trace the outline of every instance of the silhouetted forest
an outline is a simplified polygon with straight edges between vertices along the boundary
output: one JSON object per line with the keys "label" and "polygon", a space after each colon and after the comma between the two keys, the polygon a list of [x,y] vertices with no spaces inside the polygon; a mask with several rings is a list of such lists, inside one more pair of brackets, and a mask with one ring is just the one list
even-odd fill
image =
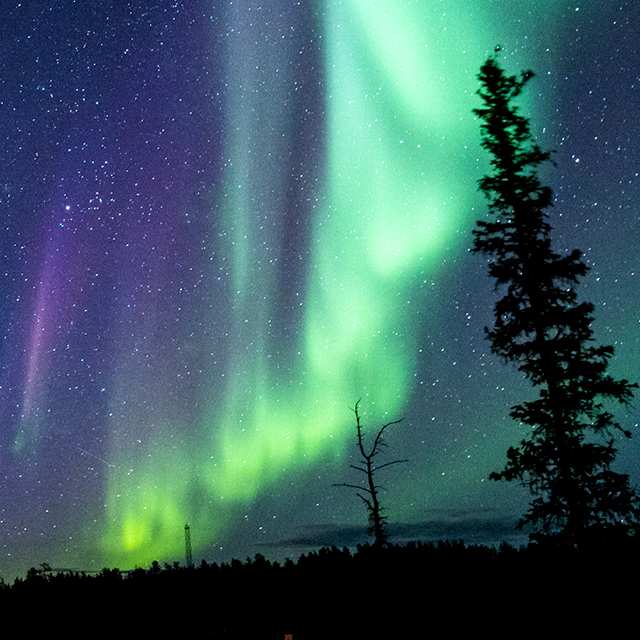
{"label": "silhouetted forest", "polygon": [[271,562],[262,556],[221,565],[203,562],[196,568],[154,563],[148,568],[126,572],[108,568],[94,575],[50,571],[46,565],[29,571],[25,578],[3,586],[0,598],[8,627],[37,638],[60,631],[63,637],[164,637],[257,639],[392,638],[460,637],[469,633],[528,636],[540,632],[559,634],[610,629],[631,617],[638,594],[637,584],[628,582],[638,566],[640,543],[631,537],[616,547],[573,551],[533,544],[523,548],[468,546],[459,541],[384,547],[362,546],[355,552],[331,547],[301,556],[297,561]]}

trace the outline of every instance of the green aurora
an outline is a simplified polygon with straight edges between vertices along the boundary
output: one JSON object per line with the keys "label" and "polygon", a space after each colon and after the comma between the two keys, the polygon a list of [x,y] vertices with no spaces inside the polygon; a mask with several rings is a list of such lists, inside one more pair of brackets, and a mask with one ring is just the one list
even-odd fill
{"label": "green aurora", "polygon": [[[228,119],[233,125],[226,141],[224,187],[215,208],[224,219],[224,238],[232,283],[230,333],[234,347],[221,399],[202,414],[200,428],[187,439],[173,435],[189,431],[189,424],[162,423],[156,430],[163,438],[150,461],[143,454],[110,470],[107,497],[108,526],[104,540],[105,557],[125,566],[148,563],[156,557],[180,557],[183,541],[177,533],[185,522],[217,539],[240,509],[271,489],[288,470],[324,459],[342,460],[352,437],[352,417],[345,408],[364,396],[371,416],[402,416],[412,392],[417,359],[427,326],[440,322],[431,312],[430,284],[438,275],[443,255],[451,257],[466,251],[478,196],[474,180],[479,174],[478,127],[471,114],[475,102],[476,72],[492,43],[503,37],[492,21],[495,9],[470,10],[467,2],[449,2],[446,14],[437,3],[379,3],[356,0],[325,3],[321,22],[324,69],[322,73],[327,166],[313,184],[300,184],[313,204],[308,210],[310,239],[292,330],[286,340],[270,334],[272,322],[280,313],[278,261],[284,239],[277,220],[290,177],[288,158],[296,79],[290,70],[288,43],[270,45],[283,25],[255,25],[246,9],[235,9],[238,33],[229,46]],[[256,31],[267,34],[260,44]]]}

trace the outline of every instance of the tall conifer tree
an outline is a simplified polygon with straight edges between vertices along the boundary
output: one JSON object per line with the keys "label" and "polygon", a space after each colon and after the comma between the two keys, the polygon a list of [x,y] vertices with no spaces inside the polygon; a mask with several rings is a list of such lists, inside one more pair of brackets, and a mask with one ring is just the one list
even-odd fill
{"label": "tall conifer tree", "polygon": [[551,227],[546,211],[552,204],[552,191],[540,182],[537,168],[550,160],[550,154],[540,149],[531,134],[528,120],[520,115],[514,102],[534,74],[528,71],[518,76],[507,76],[492,56],[482,66],[479,76],[482,107],[473,111],[482,120],[482,146],[490,152],[492,173],[479,181],[479,187],[488,200],[489,218],[477,222],[472,250],[487,256],[489,272],[502,296],[495,305],[494,327],[486,331],[493,353],[514,364],[539,391],[537,399],[511,407],[511,417],[531,429],[519,445],[508,450],[506,468],[490,475],[492,479],[517,480],[529,489],[533,499],[519,526],[531,526],[531,540],[544,540],[577,546],[595,544],[634,532],[638,521],[638,501],[627,476],[610,470],[616,453],[613,440],[616,433],[630,437],[606,408],[613,402],[628,404],[637,385],[611,377],[606,371],[614,352],[611,346],[595,346],[592,334],[593,304],[578,301],[576,287],[588,268],[579,250],[558,254],[551,247]]}

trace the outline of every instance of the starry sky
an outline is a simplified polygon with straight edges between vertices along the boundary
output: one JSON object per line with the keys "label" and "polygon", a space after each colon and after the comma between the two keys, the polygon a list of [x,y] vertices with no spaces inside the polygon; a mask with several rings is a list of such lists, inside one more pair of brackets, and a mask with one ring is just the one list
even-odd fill
{"label": "starry sky", "polygon": [[[476,182],[489,169],[473,110],[479,66],[499,43],[499,61],[511,74],[530,68],[537,74],[520,102],[542,147],[557,151],[542,174],[557,196],[551,214],[556,250],[581,248],[591,268],[580,294],[596,305],[595,337],[617,349],[611,372],[637,381],[640,355],[640,117],[640,7],[632,0],[531,0],[386,0],[155,1],[28,0],[3,4],[0,56],[0,577],[11,578],[44,561],[54,567],[93,570],[184,559],[184,524],[190,523],[195,560],[223,561],[260,552],[277,560],[328,544],[351,545],[366,541],[366,514],[354,491],[333,484],[358,481],[353,407],[358,399],[367,435],[391,420],[405,419],[388,430],[386,459],[409,459],[380,473],[393,540],[457,538],[484,543],[520,540],[513,529],[529,498],[517,485],[487,481],[489,472],[503,468],[507,448],[523,435],[508,409],[533,393],[518,373],[492,356],[484,334],[496,298],[482,257],[470,254],[474,221],[487,212]],[[640,486],[639,438],[622,443],[616,466]],[[640,400],[616,415],[626,428],[638,431]]]}

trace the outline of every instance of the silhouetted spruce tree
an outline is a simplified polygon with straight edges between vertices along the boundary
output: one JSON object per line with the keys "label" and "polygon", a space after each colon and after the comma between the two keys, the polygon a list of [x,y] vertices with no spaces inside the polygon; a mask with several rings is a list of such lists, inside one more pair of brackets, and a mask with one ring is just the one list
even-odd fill
{"label": "silhouetted spruce tree", "polygon": [[638,521],[638,500],[626,476],[610,470],[615,457],[614,434],[618,432],[630,437],[604,405],[608,401],[629,404],[636,384],[612,378],[607,371],[614,347],[594,345],[592,336],[593,304],[577,300],[576,287],[588,269],[579,250],[558,254],[551,248],[551,227],[545,210],[552,205],[552,191],[541,184],[536,170],[551,157],[534,142],[527,119],[520,115],[514,101],[534,74],[528,70],[519,76],[507,76],[492,56],[482,66],[479,76],[483,106],[473,111],[482,121],[482,146],[491,153],[492,174],[480,179],[479,188],[489,200],[489,219],[478,221],[472,250],[485,255],[498,292],[505,295],[495,304],[495,327],[486,330],[494,353],[515,365],[539,391],[537,399],[514,406],[510,416],[532,429],[519,445],[508,450],[506,467],[490,478],[520,481],[534,496],[519,526],[531,525],[530,539],[579,546],[595,544],[635,531]]}
{"label": "silhouetted spruce tree", "polygon": [[403,418],[385,424],[380,428],[369,451],[365,448],[363,432],[358,408],[360,399],[353,409],[356,419],[357,441],[359,450],[362,457],[361,466],[350,465],[353,469],[362,472],[366,475],[366,482],[363,486],[343,483],[333,485],[357,489],[358,495],[365,504],[368,512],[369,530],[374,539],[374,547],[384,547],[387,542],[386,526],[387,520],[383,513],[384,509],[381,504],[379,496],[380,488],[375,481],[375,472],[392,465],[406,462],[406,460],[396,460],[379,465],[375,464],[374,459],[386,444],[383,440],[384,431],[390,426],[401,422]]}

